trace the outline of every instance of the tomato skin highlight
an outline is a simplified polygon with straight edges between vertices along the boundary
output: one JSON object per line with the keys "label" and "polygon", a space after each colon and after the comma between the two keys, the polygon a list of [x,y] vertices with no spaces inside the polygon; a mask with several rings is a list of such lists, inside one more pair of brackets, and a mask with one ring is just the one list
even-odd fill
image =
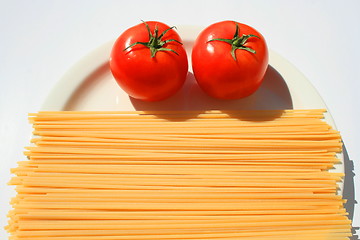
{"label": "tomato skin highlight", "polygon": [[[112,49],[109,62],[111,71],[119,86],[130,96],[136,99],[147,101],[159,101],[168,98],[176,93],[183,85],[186,79],[188,68],[188,62],[186,52],[183,46],[179,43],[174,41],[166,43],[163,48],[171,49],[176,52],[158,50],[152,58],[150,49],[146,46],[139,44],[125,49],[135,42],[149,42],[149,33],[144,22],[125,30],[116,40]],[[152,34],[157,27],[159,35],[165,30],[171,28],[163,23],[155,21],[148,21],[147,24]],[[181,38],[173,28],[166,32],[162,38],[163,41],[173,39],[182,42]]]}
{"label": "tomato skin highlight", "polygon": [[[195,78],[203,91],[214,98],[227,100],[244,98],[254,93],[260,86],[263,81],[268,65],[268,49],[264,37],[256,30],[250,26],[232,21],[222,21],[211,25],[204,29],[198,36],[194,44],[192,52],[192,66]],[[232,45],[226,42],[220,41],[209,41],[217,38],[226,39],[233,39],[237,23],[239,27],[238,36],[253,34],[259,37],[250,37],[243,46],[256,50],[256,54],[242,49],[235,50],[236,61],[231,54]]]}

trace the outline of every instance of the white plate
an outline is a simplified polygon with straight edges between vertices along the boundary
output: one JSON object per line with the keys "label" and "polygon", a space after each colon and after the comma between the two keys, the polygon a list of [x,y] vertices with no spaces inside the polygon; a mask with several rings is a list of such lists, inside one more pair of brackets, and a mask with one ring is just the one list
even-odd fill
{"label": "white plate", "polygon": [[[197,85],[193,76],[191,68],[191,50],[193,43],[201,28],[192,26],[178,26],[178,31],[183,40],[188,56],[190,69],[186,83],[180,91],[174,96],[162,102],[145,102],[130,98],[117,84],[113,78],[108,65],[109,54],[114,41],[111,41],[101,46],[82,59],[67,72],[50,93],[41,110],[105,110],[191,110],[214,109],[317,109],[327,109],[326,105],[318,93],[308,80],[292,65],[282,57],[270,50],[269,67],[262,85],[256,93],[246,98],[238,100],[224,101],[215,100],[203,93]],[[343,155],[339,153],[338,157],[342,160],[341,164],[337,164],[332,171],[344,173],[343,159]],[[328,111],[325,116],[325,120],[335,129],[336,129],[333,119]],[[339,193],[342,193],[343,185],[341,182]]]}

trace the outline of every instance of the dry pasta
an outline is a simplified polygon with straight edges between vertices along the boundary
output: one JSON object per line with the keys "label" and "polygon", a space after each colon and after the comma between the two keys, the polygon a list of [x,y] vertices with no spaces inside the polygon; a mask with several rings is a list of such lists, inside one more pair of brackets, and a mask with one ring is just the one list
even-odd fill
{"label": "dry pasta", "polygon": [[341,135],[323,120],[324,109],[306,110],[238,111],[118,111],[107,112],[48,111],[29,114],[29,119],[34,128],[34,136],[24,153],[28,160],[18,162],[18,167],[11,170],[14,175],[9,184],[16,186],[17,194],[11,201],[13,208],[8,215],[9,223],[6,228],[10,235],[9,240],[99,240],[212,239],[216,240],[295,239],[348,239],[351,235],[351,223],[343,206],[346,201],[338,193],[338,184],[345,174],[328,171],[341,162],[337,156],[342,150]]}

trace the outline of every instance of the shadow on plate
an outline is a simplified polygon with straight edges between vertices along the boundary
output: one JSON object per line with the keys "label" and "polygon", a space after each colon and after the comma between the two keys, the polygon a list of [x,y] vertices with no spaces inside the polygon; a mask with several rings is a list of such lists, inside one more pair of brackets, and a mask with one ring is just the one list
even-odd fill
{"label": "shadow on plate", "polygon": [[[349,219],[353,220],[354,214],[354,208],[357,203],[355,199],[354,175],[354,164],[352,160],[350,160],[349,156],[346,149],[345,145],[344,143],[343,150],[345,175],[344,182],[343,194],[343,198],[347,200],[345,204],[345,206],[346,210],[349,215]],[[358,240],[359,236],[354,234],[359,230],[359,227],[352,226],[352,230],[353,236],[349,239],[354,240]]]}
{"label": "shadow on plate", "polygon": [[[163,101],[157,102],[146,102],[131,98],[130,99],[133,106],[136,110],[146,111],[153,110],[190,110],[194,114],[187,116],[191,118],[195,117],[199,114],[207,110],[220,110],[229,114],[231,114],[231,110],[279,110],[268,116],[268,119],[263,120],[270,120],[281,115],[284,109],[293,109],[293,102],[289,90],[283,77],[273,67],[269,65],[262,84],[256,92],[250,96],[242,99],[234,100],[220,100],[212,98],[203,92],[196,82],[193,73],[189,72],[185,83],[181,90],[173,96]],[[241,118],[241,114],[237,114],[236,117]]]}
{"label": "shadow on plate", "polygon": [[[95,110],[108,109],[115,110],[119,105],[113,103],[114,99],[125,99],[122,103],[129,104],[134,110],[149,111],[174,110],[186,110],[191,111],[183,120],[193,118],[207,110],[220,110],[234,117],[243,118],[241,114],[237,113],[236,116],[229,110],[279,110],[261,120],[270,120],[277,117],[282,113],[284,109],[293,109],[293,104],[292,99],[287,85],[283,77],[273,67],[269,65],[262,84],[258,90],[250,96],[239,100],[218,100],[207,95],[198,85],[193,74],[189,72],[184,86],[173,96],[163,101],[157,102],[147,102],[130,98],[122,91],[118,91],[118,87],[112,77],[109,69],[108,64],[103,64],[97,69],[83,80],[67,101],[62,110],[67,110],[88,109]],[[106,99],[99,102],[91,102],[93,94],[97,94],[98,92],[102,93],[101,97]],[[164,116],[158,114],[158,117],[163,118]]]}

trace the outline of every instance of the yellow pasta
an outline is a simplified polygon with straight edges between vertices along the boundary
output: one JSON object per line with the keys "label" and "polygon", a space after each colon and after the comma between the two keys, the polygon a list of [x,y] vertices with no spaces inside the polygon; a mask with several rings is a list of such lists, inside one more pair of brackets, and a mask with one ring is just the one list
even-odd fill
{"label": "yellow pasta", "polygon": [[18,167],[11,170],[15,175],[8,184],[16,186],[17,195],[10,201],[13,207],[8,213],[9,223],[6,228],[10,235],[10,240],[134,240],[183,239],[246,240],[325,239],[342,240],[351,237],[351,222],[344,207],[345,200],[338,193],[338,184],[345,174],[328,171],[341,162],[337,155],[343,149],[339,132],[331,128],[323,119],[325,111],[321,109],[300,110],[232,111],[209,110],[205,111],[110,111],[104,112],[48,111],[29,114],[29,120],[34,128],[34,136],[24,153],[28,160],[18,162]]}

